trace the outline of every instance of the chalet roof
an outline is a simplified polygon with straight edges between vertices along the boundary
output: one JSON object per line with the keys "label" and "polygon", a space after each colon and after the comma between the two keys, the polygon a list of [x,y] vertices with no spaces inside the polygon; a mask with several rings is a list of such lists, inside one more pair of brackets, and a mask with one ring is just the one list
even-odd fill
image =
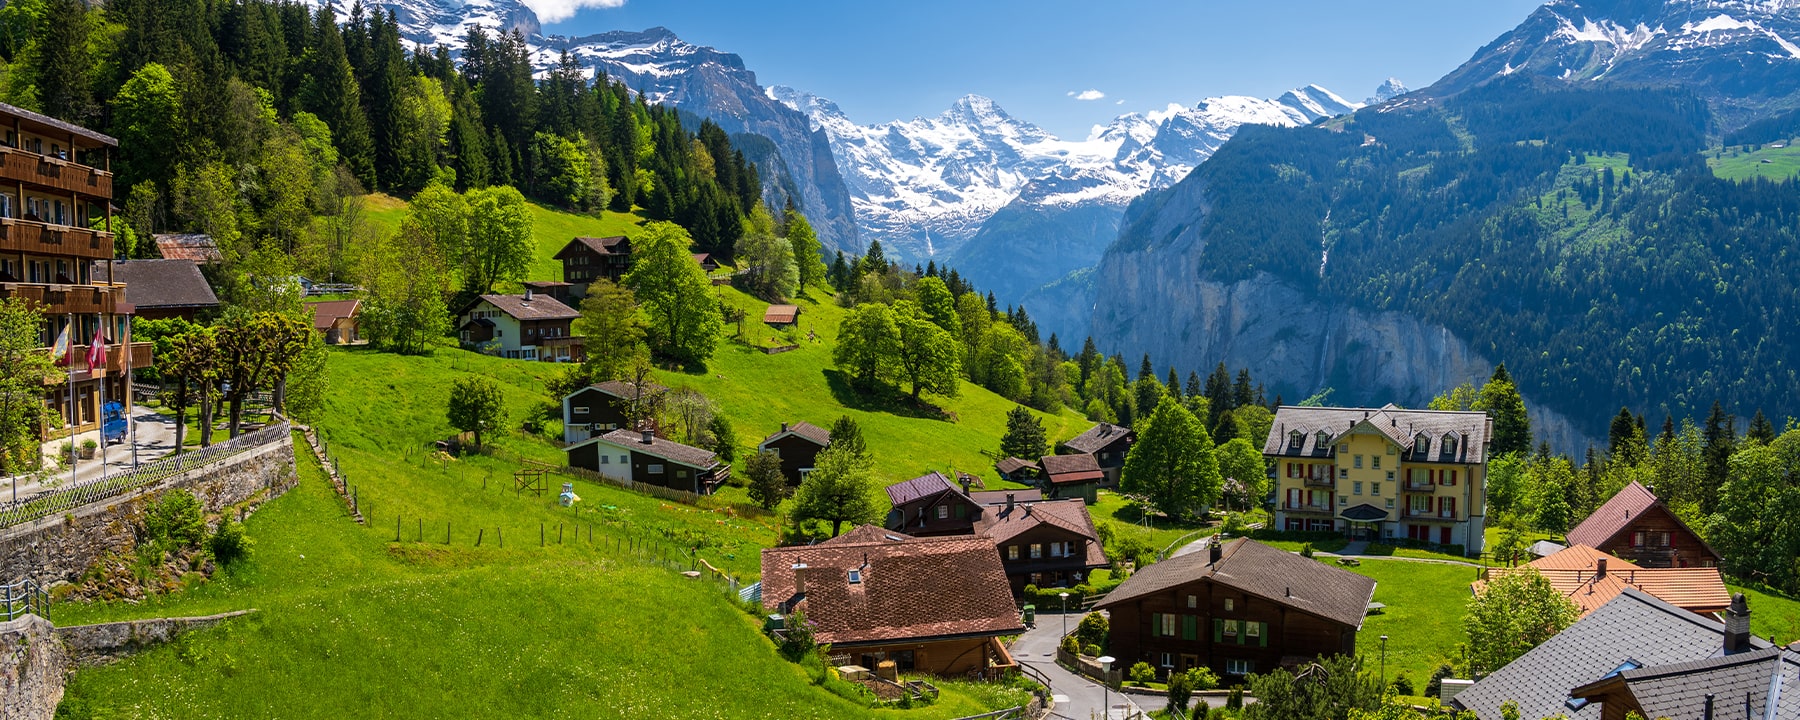
{"label": "chalet roof", "polygon": [[107,262],[94,262],[90,268],[92,277],[105,279],[110,268],[112,281],[126,284],[126,300],[139,309],[158,308],[210,308],[219,306],[217,297],[195,263],[187,260],[148,259],[144,260],[115,260]]}
{"label": "chalet roof", "polygon": [[1633,481],[1619,491],[1574,528],[1569,531],[1566,537],[1570,544],[1578,544],[1600,547],[1606,545],[1628,527],[1630,523],[1659,502],[1657,496],[1641,483]]}
{"label": "chalet roof", "polygon": [[1077,498],[1072,499],[1029,502],[1016,501],[1012,509],[989,507],[976,522],[974,528],[975,533],[989,538],[995,544],[1002,543],[1025,532],[1043,526],[1056,527],[1087,539],[1087,567],[1100,567],[1108,564],[1084,500]]}
{"label": "chalet roof", "polygon": [[80,138],[107,146],[117,147],[119,142],[111,136],[43,114],[8,104],[0,103],[0,114],[15,116],[29,123],[73,135]]}
{"label": "chalet roof", "polygon": [[710,254],[706,253],[694,253],[690,255],[694,261],[703,267],[712,262]]}
{"label": "chalet roof", "polygon": [[896,507],[945,492],[954,492],[961,495],[961,489],[940,473],[935,471],[903,482],[888,486],[886,490],[891,502]]}
{"label": "chalet roof", "polygon": [[314,328],[322,332],[330,329],[339,319],[354,318],[360,310],[360,300],[351,299],[349,300],[319,301],[304,303],[312,313]]}
{"label": "chalet roof", "polygon": [[[1680,663],[1627,670],[1615,676],[1587,684],[1570,692],[1577,697],[1598,699],[1601,693],[1624,686],[1647,717],[1664,718],[1740,717],[1763,718],[1769,717],[1790,718],[1800,717],[1800,654],[1788,648],[1770,647],[1759,650]],[[1715,698],[1714,708],[1708,708],[1708,698]]]}
{"label": "chalet roof", "polygon": [[713,452],[679,443],[659,437],[651,436],[649,444],[644,442],[645,433],[627,429],[618,429],[569,446],[567,450],[601,441],[613,446],[624,448],[703,471],[710,470],[721,465]]}
{"label": "chalet roof", "polygon": [[766,437],[759,446],[765,446],[772,442],[787,436],[795,436],[800,437],[820,446],[825,447],[829,445],[831,438],[830,431],[803,421],[792,423],[784,423],[783,429]]}
{"label": "chalet roof", "polygon": [[608,380],[590,385],[585,389],[593,389],[616,398],[628,400],[634,400],[639,398],[640,394],[649,395],[657,395],[667,392],[668,388],[652,382],[646,381],[640,384],[617,380]]}
{"label": "chalet roof", "polygon": [[[1644,591],[1664,601],[1688,611],[1703,614],[1724,611],[1730,604],[1731,598],[1718,568],[1640,568],[1625,560],[1585,545],[1576,545],[1523,566],[1533,568],[1561,593],[1579,607],[1583,615],[1593,612],[1629,587]],[[1488,570],[1490,581],[1522,569],[1501,567]],[[1472,586],[1478,594],[1486,584],[1478,580]],[[1606,568],[1604,575],[1597,572],[1603,560]]]}
{"label": "chalet roof", "polygon": [[1009,457],[999,461],[995,467],[1002,474],[1007,475],[1011,475],[1023,469],[1036,469],[1036,463],[1016,457]]}
{"label": "chalet roof", "polygon": [[837,545],[871,543],[888,542],[903,542],[914,539],[914,536],[872,525],[860,525],[832,539],[815,544],[820,545]]}
{"label": "chalet roof", "polygon": [[[1501,705],[1510,699],[1519,703],[1521,717],[1565,716],[1573,720],[1597,720],[1603,716],[1599,702],[1572,709],[1568,704],[1572,689],[1599,680],[1629,662],[1646,668],[1700,660],[1722,654],[1723,623],[1679,608],[1635,588],[1627,588],[1607,603],[1548,640],[1456,695],[1451,704],[1459,708],[1475,711],[1482,720],[1499,720]],[[1754,637],[1749,640],[1753,650],[1769,647],[1768,643]]]}
{"label": "chalet roof", "polygon": [[1166,591],[1188,583],[1204,579],[1251,594],[1269,601],[1344,625],[1359,628],[1376,587],[1374,579],[1343,570],[1245,538],[1236,538],[1222,545],[1220,562],[1210,563],[1210,551],[1175,556],[1140,569],[1112,592],[1095,609],[1102,609]]}
{"label": "chalet roof", "polygon": [[978,505],[1003,505],[1006,501],[1008,495],[1012,496],[1015,503],[1026,502],[1036,502],[1044,499],[1041,489],[1017,489],[978,491],[969,493],[969,497]]}
{"label": "chalet roof", "polygon": [[1063,443],[1063,445],[1080,453],[1094,453],[1123,438],[1129,439],[1132,435],[1132,431],[1128,428],[1103,422],[1096,425],[1079,435]]}
{"label": "chalet roof", "polygon": [[165,233],[152,235],[159,254],[163,259],[176,260],[185,260],[201,264],[221,262],[222,256],[216,244],[209,235],[196,233]]}
{"label": "chalet roof", "polygon": [[628,255],[630,247],[628,238],[624,236],[611,236],[609,237],[575,237],[556,254],[553,259],[561,260],[568,256],[572,250],[584,248],[600,255]]}
{"label": "chalet roof", "polygon": [[[895,532],[855,529],[848,536],[816,545],[765,549],[762,554],[762,595],[765,608],[776,611],[791,603],[803,609],[819,642],[837,645],[957,637],[1000,636],[1024,630],[997,552],[987,539],[969,536],[886,539]],[[849,572],[858,571],[858,582],[851,582]]]}
{"label": "chalet roof", "polygon": [[[1462,411],[1411,410],[1390,404],[1380,408],[1349,408],[1282,406],[1277,411],[1263,450],[1266,456],[1326,457],[1331,455],[1338,439],[1353,429],[1378,432],[1397,445],[1406,461],[1478,464],[1484,463],[1491,422],[1484,412]],[[1454,452],[1446,452],[1445,436],[1455,440]],[[1301,445],[1292,445],[1290,437],[1295,431],[1301,434]],[[1326,435],[1325,444],[1321,446],[1318,435],[1322,430]],[[1418,444],[1422,434],[1425,444]]]}
{"label": "chalet roof", "polygon": [[533,294],[528,300],[525,295],[509,295],[489,294],[479,296],[480,300],[485,301],[517,320],[571,320],[579,317],[580,313],[551,296],[540,294]]}
{"label": "chalet roof", "polygon": [[769,306],[765,312],[763,322],[771,324],[789,324],[795,322],[800,311],[799,306],[782,304]]}
{"label": "chalet roof", "polygon": [[543,289],[547,290],[556,288],[571,287],[572,283],[557,281],[538,280],[536,281],[523,281],[521,286],[537,289]]}
{"label": "chalet roof", "polygon": [[1041,466],[1049,482],[1056,484],[1076,483],[1097,480],[1105,477],[1092,454],[1081,454],[1045,456],[1040,459]]}

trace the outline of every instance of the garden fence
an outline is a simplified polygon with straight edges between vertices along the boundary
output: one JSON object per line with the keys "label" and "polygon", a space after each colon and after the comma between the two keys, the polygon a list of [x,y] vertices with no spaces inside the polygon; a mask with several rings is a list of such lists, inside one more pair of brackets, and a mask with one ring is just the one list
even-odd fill
{"label": "garden fence", "polygon": [[68,512],[88,504],[116,498],[146,489],[177,475],[221,463],[247,451],[280,441],[288,436],[290,429],[288,423],[282,422],[208,447],[167,457],[133,468],[78,482],[18,503],[0,507],[0,528],[5,528]]}

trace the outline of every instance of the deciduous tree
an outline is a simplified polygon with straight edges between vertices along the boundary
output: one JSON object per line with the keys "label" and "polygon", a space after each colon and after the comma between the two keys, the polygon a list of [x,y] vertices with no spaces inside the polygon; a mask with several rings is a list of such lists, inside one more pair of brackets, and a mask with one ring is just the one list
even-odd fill
{"label": "deciduous tree", "polygon": [[1489,579],[1484,588],[1469,601],[1464,627],[1472,662],[1480,672],[1493,672],[1570,626],[1579,616],[1579,609],[1559,592],[1533,568],[1525,567]]}
{"label": "deciduous tree", "polygon": [[219,357],[218,379],[229,387],[223,394],[229,405],[229,433],[234,438],[240,435],[243,403],[250,395],[265,389],[276,388],[276,410],[280,411],[280,383],[284,382],[294,363],[305,349],[313,328],[293,315],[268,312],[251,313],[240,311],[228,313],[214,331]]}
{"label": "deciduous tree", "polygon": [[789,242],[782,238],[762,232],[753,232],[738,240],[738,254],[745,264],[745,268],[738,280],[749,293],[768,302],[780,302],[795,295],[800,285],[799,271]]}
{"label": "deciduous tree", "polygon": [[748,484],[747,491],[752,501],[765,510],[772,510],[790,495],[790,489],[782,473],[780,456],[772,451],[764,450],[753,455],[746,460],[745,473]]}
{"label": "deciduous tree", "polygon": [[504,422],[503,399],[498,385],[486,377],[470,375],[453,380],[447,411],[447,418],[451,426],[457,430],[473,433],[477,449],[483,448],[484,432],[501,428]]}
{"label": "deciduous tree", "polygon": [[1121,488],[1127,492],[1144,495],[1158,511],[1170,517],[1180,517],[1195,509],[1215,503],[1222,483],[1211,437],[1202,424],[1178,402],[1165,395],[1138,432],[1138,439],[1128,453],[1121,477]]}
{"label": "deciduous tree", "polygon": [[884,503],[877,500],[871,461],[867,457],[842,448],[833,447],[821,452],[815,460],[815,468],[800,484],[795,494],[794,517],[798,521],[815,520],[831,522],[832,536],[836,538],[845,522],[853,525],[878,521],[884,511]]}
{"label": "deciduous tree", "polygon": [[877,303],[865,303],[852,308],[840,326],[836,345],[833,350],[834,363],[849,374],[854,382],[866,387],[882,381],[890,374],[898,352],[898,332],[893,311],[890,307]]}
{"label": "deciduous tree", "polygon": [[634,239],[633,266],[624,279],[624,285],[632,290],[650,321],[647,335],[651,351],[659,356],[689,363],[703,363],[713,355],[723,323],[710,283],[688,250],[689,236],[680,226],[665,221],[646,224],[643,234]]}
{"label": "deciduous tree", "polygon": [[799,285],[799,294],[805,295],[806,288],[819,284],[825,279],[826,267],[823,260],[821,244],[817,237],[816,232],[805,217],[790,208],[784,215],[785,234],[797,269]]}
{"label": "deciduous tree", "polygon": [[581,316],[575,322],[574,332],[582,337],[585,348],[583,370],[591,380],[600,381],[620,378],[648,355],[644,342],[645,328],[643,316],[631,292],[603,278],[596,278],[588,287],[586,296],[580,303]]}
{"label": "deciduous tree", "polygon": [[465,285],[477,294],[489,293],[499,283],[523,278],[535,259],[537,246],[528,202],[517,190],[508,185],[470,190],[466,197],[469,213],[468,245],[463,258],[465,262]]}
{"label": "deciduous tree", "polygon": [[914,301],[901,300],[894,303],[895,326],[898,332],[895,357],[900,375],[911,384],[910,394],[916,401],[923,390],[929,390],[952,398],[959,394],[961,364],[959,346],[953,335],[936,324]]}
{"label": "deciduous tree", "polygon": [[0,475],[6,475],[37,467],[39,448],[39,430],[50,418],[43,400],[45,379],[55,376],[56,370],[48,354],[40,351],[42,318],[33,309],[29,301],[18,298],[0,299]]}

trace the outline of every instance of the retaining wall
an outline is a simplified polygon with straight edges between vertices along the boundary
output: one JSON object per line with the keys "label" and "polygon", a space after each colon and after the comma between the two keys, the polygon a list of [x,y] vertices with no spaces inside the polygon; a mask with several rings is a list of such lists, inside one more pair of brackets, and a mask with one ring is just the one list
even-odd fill
{"label": "retaining wall", "polygon": [[69,657],[50,622],[34,615],[26,615],[16,620],[0,624],[0,718],[23,720],[51,720],[64,693],[65,677],[71,665]]}
{"label": "retaining wall", "polygon": [[291,435],[283,435],[279,440],[169,478],[157,484],[84,506],[64,515],[54,516],[0,530],[0,580],[31,578],[47,584],[59,580],[73,580],[110,551],[130,551],[135,545],[135,534],[145,508],[170,489],[183,488],[195,494],[208,514],[248,501],[259,503],[283,494],[298,481]]}

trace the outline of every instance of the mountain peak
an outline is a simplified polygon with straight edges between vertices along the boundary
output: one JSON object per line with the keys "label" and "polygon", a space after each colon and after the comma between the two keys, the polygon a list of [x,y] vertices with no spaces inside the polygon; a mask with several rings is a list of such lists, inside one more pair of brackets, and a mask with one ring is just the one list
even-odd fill
{"label": "mountain peak", "polygon": [[1375,89],[1373,96],[1367,100],[1367,104],[1379,104],[1408,93],[1409,89],[1396,78],[1390,77]]}
{"label": "mountain peak", "polygon": [[977,94],[966,94],[954,101],[949,109],[941,116],[948,121],[972,121],[980,123],[995,121],[1009,122],[1013,119],[993,99]]}

